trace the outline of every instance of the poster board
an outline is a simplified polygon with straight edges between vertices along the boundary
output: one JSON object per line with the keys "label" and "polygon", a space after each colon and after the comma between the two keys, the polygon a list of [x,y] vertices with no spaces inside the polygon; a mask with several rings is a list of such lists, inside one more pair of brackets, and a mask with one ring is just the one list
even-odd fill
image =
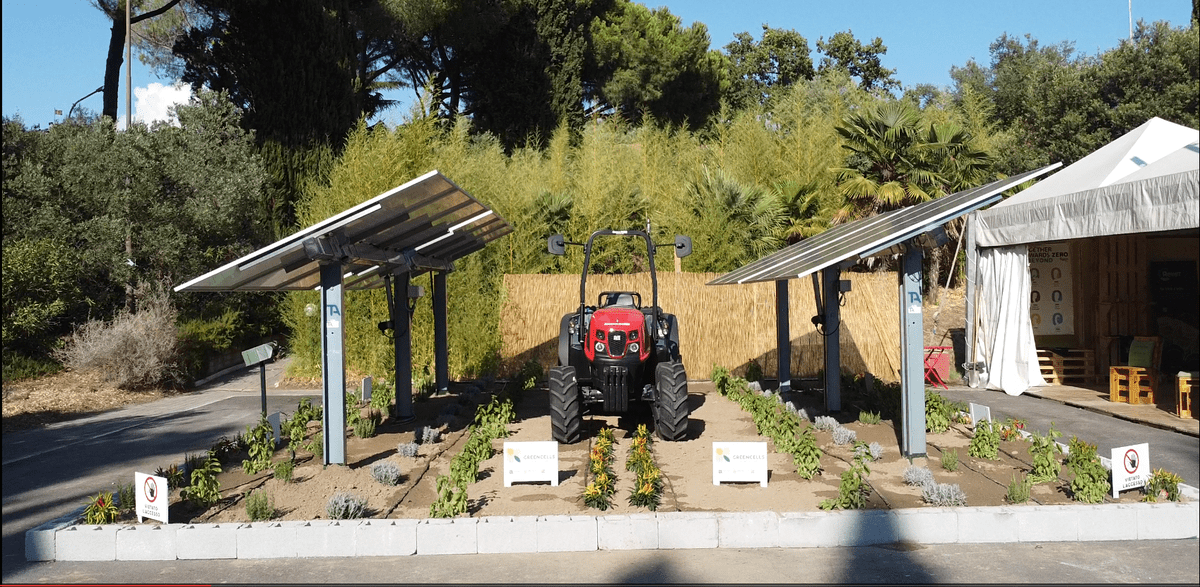
{"label": "poster board", "polygon": [[1071,269],[1070,243],[1048,243],[1029,245],[1029,269],[1031,280],[1030,317],[1035,335],[1074,335],[1073,279]]}

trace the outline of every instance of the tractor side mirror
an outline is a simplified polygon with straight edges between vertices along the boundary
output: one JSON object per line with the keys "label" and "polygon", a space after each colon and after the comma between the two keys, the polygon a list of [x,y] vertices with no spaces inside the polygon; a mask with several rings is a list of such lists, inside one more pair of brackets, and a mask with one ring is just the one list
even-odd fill
{"label": "tractor side mirror", "polygon": [[564,237],[560,234],[555,234],[548,237],[547,244],[548,242],[547,248],[548,252],[555,255],[565,255],[565,244]]}
{"label": "tractor side mirror", "polygon": [[688,236],[680,235],[676,235],[675,240],[675,252],[677,257],[682,258],[688,256],[692,251],[692,239]]}

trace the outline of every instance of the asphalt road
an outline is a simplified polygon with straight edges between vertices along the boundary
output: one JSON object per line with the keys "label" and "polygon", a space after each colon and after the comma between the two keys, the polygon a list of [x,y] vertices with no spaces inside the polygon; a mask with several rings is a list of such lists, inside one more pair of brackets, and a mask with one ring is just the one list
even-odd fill
{"label": "asphalt road", "polygon": [[[348,560],[334,558],[260,561],[80,562],[27,563],[24,559],[24,531],[80,507],[88,496],[129,478],[133,471],[152,472],[159,467],[182,462],[185,454],[206,451],[220,435],[233,436],[257,420],[260,408],[258,371],[245,369],[196,392],[41,429],[3,435],[3,583],[105,583],[160,582],[216,583],[465,582],[510,583],[532,582],[667,583],[730,582],[948,583],[965,582],[1157,582],[1194,584],[1200,580],[1197,540],[1078,543],[894,546],[847,548],[557,553],[553,554],[390,557],[373,558],[346,574]],[[1067,440],[1073,434],[1098,445],[1102,453],[1114,446],[1150,441],[1152,465],[1176,471],[1190,484],[1197,484],[1198,439],[1027,396],[1013,398],[997,392],[953,388],[942,393],[953,400],[988,404],[997,420],[1012,416],[1028,420],[1031,429],[1043,431],[1052,420]],[[319,397],[319,391],[276,389],[283,365],[273,364],[268,375],[268,410],[290,412],[302,396]]]}

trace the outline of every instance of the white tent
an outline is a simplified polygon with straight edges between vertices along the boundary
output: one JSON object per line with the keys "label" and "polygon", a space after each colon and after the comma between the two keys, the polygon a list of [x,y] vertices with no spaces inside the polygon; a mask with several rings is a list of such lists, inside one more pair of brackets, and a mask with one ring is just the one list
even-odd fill
{"label": "white tent", "polygon": [[967,308],[973,363],[983,362],[986,372],[980,377],[987,387],[1017,396],[1031,386],[1046,385],[1040,373],[1029,310],[1030,287],[1027,244],[1110,235],[1167,231],[1200,227],[1200,132],[1154,117],[1146,123],[1028,189],[986,210],[972,214],[970,234],[975,246],[969,248],[976,295]]}

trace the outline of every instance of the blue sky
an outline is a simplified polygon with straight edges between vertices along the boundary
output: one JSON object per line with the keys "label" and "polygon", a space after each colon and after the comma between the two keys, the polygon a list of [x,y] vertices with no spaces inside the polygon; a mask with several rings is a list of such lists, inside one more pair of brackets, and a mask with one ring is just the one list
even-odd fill
{"label": "blue sky", "polygon": [[[949,69],[972,58],[985,64],[989,61],[988,45],[1003,33],[1019,36],[1029,34],[1044,44],[1073,41],[1077,51],[1093,55],[1116,45],[1129,34],[1130,0],[889,0],[855,0],[847,2],[815,2],[804,0],[673,0],[644,2],[648,6],[666,6],[687,25],[699,21],[707,26],[714,49],[731,42],[735,33],[746,31],[758,38],[764,23],[774,28],[794,29],[806,38],[815,55],[817,39],[848,29],[863,42],[880,36],[888,49],[883,66],[897,70],[896,77],[906,87],[921,83],[950,85]],[[101,85],[111,23],[86,0],[3,0],[2,109],[5,116],[20,115],[27,125],[47,125],[63,117],[54,115],[56,109],[66,113],[73,103]],[[134,54],[133,75],[135,119],[162,119],[172,101],[186,99],[186,91],[172,90],[173,80],[160,79],[138,61]],[[1133,20],[1166,20],[1176,27],[1185,26],[1190,18],[1191,0],[1132,0]],[[405,108],[394,108],[380,116],[391,124],[403,119]],[[80,104],[97,112],[101,108],[101,97],[97,93]],[[394,99],[411,100],[411,90],[402,90]],[[119,100],[122,121],[124,117],[125,91],[123,86]]]}

